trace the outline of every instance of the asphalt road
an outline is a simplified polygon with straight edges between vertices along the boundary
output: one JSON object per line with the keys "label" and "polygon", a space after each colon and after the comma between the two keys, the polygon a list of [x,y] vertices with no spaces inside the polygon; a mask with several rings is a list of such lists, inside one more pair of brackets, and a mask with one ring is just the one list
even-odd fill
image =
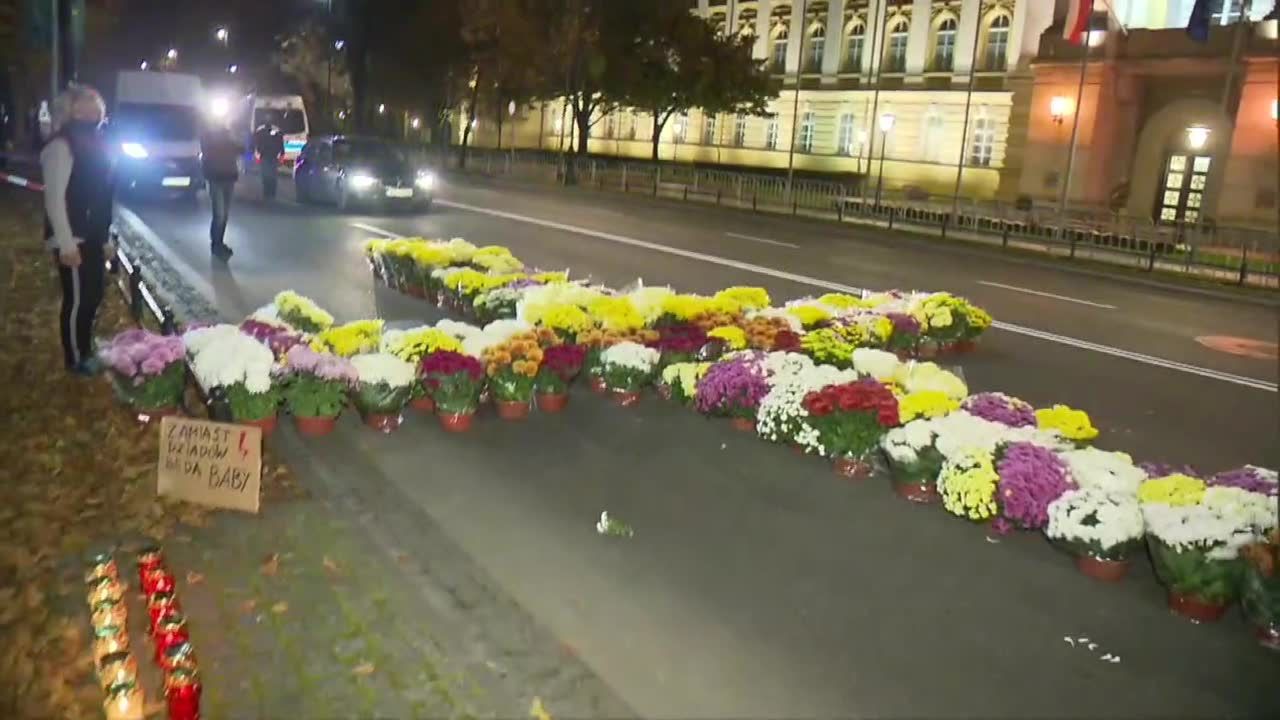
{"label": "asphalt road", "polygon": [[[992,542],[968,523],[896,500],[882,481],[850,486],[826,467],[653,400],[629,412],[580,395],[567,414],[516,425],[489,420],[471,436],[446,437],[418,419],[390,437],[352,430],[333,438],[362,469],[346,474],[354,492],[371,491],[369,512],[402,531],[404,548],[413,548],[415,521],[439,525],[498,587],[558,637],[641,715],[672,717],[938,716],[961,717],[1276,716],[1280,711],[1273,684],[1280,662],[1252,646],[1238,617],[1212,627],[1195,627],[1164,612],[1163,596],[1144,566],[1118,588],[1091,583],[1035,536]],[[378,314],[392,321],[436,318],[424,304],[375,287],[361,258],[360,241],[378,231],[506,244],[525,260],[622,285],[637,279],[705,292],[730,284],[762,284],[781,299],[837,286],[938,288],[965,293],[1012,327],[995,331],[961,368],[975,390],[1001,389],[1042,405],[1060,400],[1089,410],[1103,431],[1103,446],[1214,469],[1249,462],[1280,465],[1275,362],[1217,353],[1195,342],[1206,334],[1277,340],[1275,310],[1071,274],[870,231],[599,194],[502,187],[451,186],[434,212],[423,216],[352,217],[284,202],[264,206],[245,186],[227,240],[238,252],[226,269],[207,256],[207,205],[136,204],[122,214],[229,317],[240,317],[287,286],[314,297],[343,319]],[[592,526],[603,509],[634,525],[637,536],[625,542],[598,538]]]}

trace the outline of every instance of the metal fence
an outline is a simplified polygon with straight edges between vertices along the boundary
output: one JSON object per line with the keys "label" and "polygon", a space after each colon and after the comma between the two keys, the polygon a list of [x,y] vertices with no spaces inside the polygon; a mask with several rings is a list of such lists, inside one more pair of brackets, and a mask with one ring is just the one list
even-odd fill
{"label": "metal fence", "polygon": [[1174,274],[1245,286],[1280,288],[1280,239],[1275,231],[1219,226],[1211,222],[1166,224],[1089,207],[1062,212],[1006,203],[960,199],[953,213],[951,198],[934,199],[916,190],[883,192],[878,203],[873,189],[860,184],[798,178],[789,183],[784,176],[675,164],[564,156],[554,152],[469,149],[468,171],[546,182],[564,182],[570,164],[580,186],[758,211],[824,218],[891,229],[896,228],[1045,255],[1115,265],[1147,273]]}

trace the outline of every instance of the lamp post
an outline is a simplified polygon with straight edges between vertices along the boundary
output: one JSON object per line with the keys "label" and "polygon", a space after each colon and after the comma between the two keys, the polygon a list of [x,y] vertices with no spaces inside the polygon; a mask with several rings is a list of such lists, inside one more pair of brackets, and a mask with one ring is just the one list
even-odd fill
{"label": "lamp post", "polygon": [[1187,144],[1189,148],[1194,151],[1200,151],[1206,146],[1210,135],[1210,129],[1203,126],[1196,125],[1186,128]]}
{"label": "lamp post", "polygon": [[879,125],[882,135],[882,140],[880,162],[876,188],[875,207],[880,208],[884,167],[888,134],[894,126],[897,117],[891,113],[882,113],[879,118]]}
{"label": "lamp post", "polygon": [[229,39],[229,30],[225,27],[219,27],[215,29],[215,39],[225,47],[228,45]]}
{"label": "lamp post", "polygon": [[1055,124],[1060,125],[1064,124],[1065,116],[1072,111],[1073,105],[1070,98],[1063,96],[1053,96],[1050,101],[1050,115],[1051,119]]}
{"label": "lamp post", "polygon": [[333,51],[328,53],[326,65],[326,97],[325,110],[327,115],[332,116],[332,65],[335,52],[341,52],[345,46],[345,41],[341,39],[333,41],[332,48]]}

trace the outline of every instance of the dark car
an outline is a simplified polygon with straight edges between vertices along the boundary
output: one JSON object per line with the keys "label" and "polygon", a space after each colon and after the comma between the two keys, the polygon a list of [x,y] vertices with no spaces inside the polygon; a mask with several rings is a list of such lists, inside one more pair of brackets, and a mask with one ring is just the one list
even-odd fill
{"label": "dark car", "polygon": [[305,203],[332,203],[342,210],[357,207],[373,209],[401,207],[425,210],[431,206],[435,188],[435,174],[417,166],[403,149],[390,142],[375,138],[344,136],[311,138],[300,153],[294,168],[295,187],[298,200]]}

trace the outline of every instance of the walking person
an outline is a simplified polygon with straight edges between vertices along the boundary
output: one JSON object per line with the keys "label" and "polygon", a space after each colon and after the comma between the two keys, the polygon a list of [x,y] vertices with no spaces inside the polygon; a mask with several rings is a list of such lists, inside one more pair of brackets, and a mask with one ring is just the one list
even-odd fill
{"label": "walking person", "polygon": [[106,112],[101,95],[88,86],[72,86],[55,101],[51,121],[51,135],[40,154],[45,190],[45,239],[58,267],[62,293],[60,335],[66,368],[73,373],[86,376],[95,374],[98,368],[92,347],[94,322],[104,293],[106,258],[113,212],[114,179],[111,159],[101,128]]}
{"label": "walking person", "polygon": [[255,131],[254,136],[255,149],[259,159],[259,167],[261,174],[264,198],[269,200],[275,198],[277,190],[279,161],[284,152],[284,142],[282,133],[273,125],[264,124]]}
{"label": "walking person", "polygon": [[243,147],[236,140],[227,123],[223,122],[210,128],[202,139],[202,172],[207,183],[212,209],[212,215],[210,231],[211,255],[224,261],[232,257],[233,251],[224,241],[234,186],[239,177],[238,160]]}

